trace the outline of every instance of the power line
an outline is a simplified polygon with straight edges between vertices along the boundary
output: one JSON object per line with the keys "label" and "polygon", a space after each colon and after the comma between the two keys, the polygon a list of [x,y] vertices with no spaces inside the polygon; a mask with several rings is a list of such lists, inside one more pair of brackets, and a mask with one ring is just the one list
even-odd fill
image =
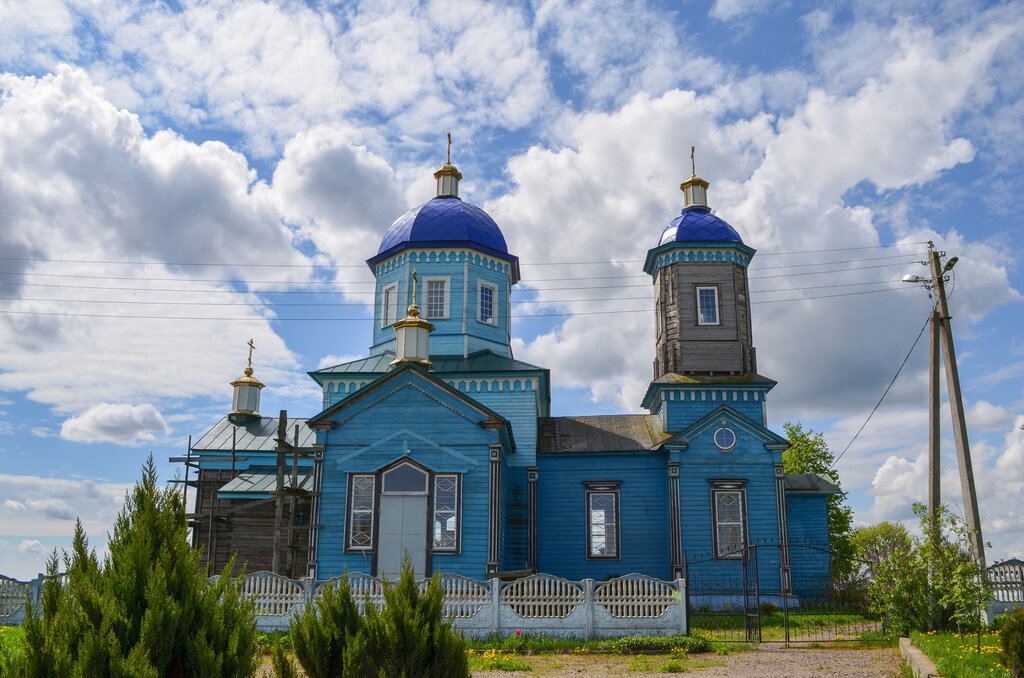
{"label": "power line", "polygon": [[[0,296],[0,301],[16,301],[82,304],[102,304],[203,306],[250,306],[273,307],[370,307],[372,302],[285,302],[261,300],[261,302],[234,301],[226,302],[123,299],[84,299]],[[654,296],[586,298],[576,299],[547,299],[511,300],[511,304],[534,304],[549,305],[573,303],[609,302],[626,301],[652,301]],[[776,289],[772,290],[751,290],[752,296],[764,293],[787,292],[884,284],[893,284],[903,282],[890,280],[864,283],[853,283]],[[775,303],[779,301],[790,301],[808,298],[830,298],[820,296],[778,300],[756,301],[751,303]],[[889,291],[887,288],[862,293],[871,293],[879,291]],[[911,289],[901,285],[898,289]],[[847,295],[828,295],[832,296],[849,296]]]}
{"label": "power line", "polygon": [[[30,257],[0,257],[0,261],[9,261],[74,264],[121,265],[153,265],[191,267],[221,267],[242,268],[246,267],[267,268],[308,268],[317,269],[364,268],[366,264],[304,264],[215,262],[179,261],[175,262],[128,260],[101,260]],[[782,252],[758,252],[758,256],[776,256],[894,248],[929,244],[926,241],[906,243],[895,243],[888,245],[865,246]],[[632,263],[642,263],[644,260],[630,260],[582,261],[548,262],[523,262],[521,266],[580,265],[614,265]]]}
{"label": "power line", "polygon": [[[200,278],[185,279],[161,277],[116,276],[61,273],[44,273],[30,272],[24,273],[0,272],[0,275],[15,275],[48,278],[62,278],[90,280],[158,282],[200,283],[254,285],[286,285],[293,286],[326,285],[375,285],[376,281],[331,281],[325,280],[303,281],[271,280],[243,280]],[[773,278],[831,274],[890,267],[904,266],[907,262],[892,263],[836,268],[823,271],[810,271],[751,276],[747,279],[754,280]],[[530,289],[543,290],[586,289],[601,289],[637,287],[650,287],[651,283],[615,285],[606,286],[558,287],[530,286]],[[623,278],[641,278],[647,276],[637,275],[628,276],[605,276],[546,279],[550,281],[599,280]],[[819,265],[829,265],[835,262],[827,262]]]}
{"label": "power line", "polygon": [[908,361],[930,321],[930,316],[925,322],[907,354],[887,387],[869,414],[864,422],[850,441],[838,456],[826,470],[831,470],[845,454],[862,432],[898,378],[902,370]]}
{"label": "power line", "polygon": [[[310,322],[315,321],[363,321],[369,319],[369,316],[339,318],[321,317],[302,318],[288,317],[232,317],[210,316],[162,316],[127,314],[72,313],[68,312],[27,311],[0,309],[0,314],[68,317],[182,320],[250,321]],[[618,310],[545,313],[530,314],[522,313],[513,314],[512,318],[555,317],[565,317],[583,315],[604,315],[628,313],[651,313],[652,308]],[[751,304],[792,302],[899,291],[912,288],[890,288],[886,289],[828,295],[820,295],[778,300],[756,301]],[[302,303],[295,306],[308,306]],[[331,306],[329,303],[322,306]]]}

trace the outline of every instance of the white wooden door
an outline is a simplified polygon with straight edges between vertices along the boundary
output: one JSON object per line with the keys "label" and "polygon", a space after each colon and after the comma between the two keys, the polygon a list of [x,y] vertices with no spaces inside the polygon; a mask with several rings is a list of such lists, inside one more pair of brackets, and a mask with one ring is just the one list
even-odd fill
{"label": "white wooden door", "polygon": [[427,495],[392,495],[382,494],[379,521],[379,545],[377,571],[379,576],[391,579],[397,579],[401,572],[402,555],[406,553],[411,560],[416,578],[424,578],[426,569],[427,513]]}

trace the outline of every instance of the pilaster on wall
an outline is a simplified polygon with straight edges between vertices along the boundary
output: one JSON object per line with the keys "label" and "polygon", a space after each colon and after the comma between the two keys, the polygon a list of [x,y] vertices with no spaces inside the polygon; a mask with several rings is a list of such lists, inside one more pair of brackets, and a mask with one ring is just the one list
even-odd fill
{"label": "pilaster on wall", "polygon": [[671,569],[673,579],[680,579],[685,578],[685,568],[682,558],[680,501],[679,492],[679,462],[668,462],[669,498],[670,507],[669,512],[669,518]]}
{"label": "pilaster on wall", "polygon": [[784,471],[783,463],[774,464],[777,499],[777,507],[779,531],[779,542],[781,546],[780,571],[784,592],[792,592],[792,585],[788,535],[787,515],[785,494]]}
{"label": "pilaster on wall", "polygon": [[538,540],[538,487],[539,471],[538,467],[528,467],[527,471],[528,485],[529,518],[528,531],[528,548],[527,569],[537,572]]}
{"label": "pilaster on wall", "polygon": [[490,446],[489,519],[488,542],[488,559],[485,572],[489,575],[498,573],[500,565],[500,503],[502,450],[500,445]]}

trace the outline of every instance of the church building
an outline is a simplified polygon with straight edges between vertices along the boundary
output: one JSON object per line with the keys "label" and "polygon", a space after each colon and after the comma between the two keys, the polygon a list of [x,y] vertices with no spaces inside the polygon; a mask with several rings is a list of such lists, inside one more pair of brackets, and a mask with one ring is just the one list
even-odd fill
{"label": "church building", "polygon": [[[682,214],[649,234],[652,244],[643,266],[654,287],[655,342],[652,379],[637,414],[551,417],[550,370],[515,359],[511,346],[511,290],[520,280],[519,262],[492,217],[459,196],[460,171],[449,160],[436,174],[436,196],[398,218],[385,232],[378,251],[365,260],[376,279],[372,340],[367,357],[308,373],[323,389],[319,411],[305,418],[272,418],[259,414],[260,384],[250,366],[236,383],[233,411],[190,447],[189,458],[196,495],[193,535],[216,570],[235,552],[248,568],[323,579],[349,571],[394,578],[406,557],[421,578],[437,570],[478,579],[543,572],[575,580],[638,573],[666,580],[715,571],[743,559],[749,544],[787,545],[791,538],[827,545],[826,497],[839,489],[819,476],[786,476],[781,459],[788,441],[767,428],[766,400],[776,382],[758,373],[746,272],[756,251],[708,207],[708,182],[694,175],[682,183]],[[785,591],[793,568],[815,568],[827,576],[828,558],[789,563],[788,549],[779,548],[757,568],[766,587]]]}

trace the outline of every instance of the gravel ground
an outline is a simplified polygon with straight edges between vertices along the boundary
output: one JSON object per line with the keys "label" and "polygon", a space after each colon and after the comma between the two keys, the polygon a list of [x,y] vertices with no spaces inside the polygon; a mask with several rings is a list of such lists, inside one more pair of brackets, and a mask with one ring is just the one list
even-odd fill
{"label": "gravel ground", "polygon": [[[689,664],[687,673],[708,676],[727,676],[733,678],[891,678],[902,676],[900,669],[901,660],[895,648],[866,649],[842,648],[786,648],[766,643],[756,650],[724,656],[714,655],[693,655]],[[573,676],[579,678],[603,678],[615,676],[629,676],[635,678],[650,678],[661,677],[668,674],[655,672],[665,660],[661,659],[651,662],[651,673],[630,666],[635,658],[604,655],[547,655],[528,658],[535,669],[531,672],[505,672],[479,671],[473,673],[474,678],[509,678],[513,676]]]}

